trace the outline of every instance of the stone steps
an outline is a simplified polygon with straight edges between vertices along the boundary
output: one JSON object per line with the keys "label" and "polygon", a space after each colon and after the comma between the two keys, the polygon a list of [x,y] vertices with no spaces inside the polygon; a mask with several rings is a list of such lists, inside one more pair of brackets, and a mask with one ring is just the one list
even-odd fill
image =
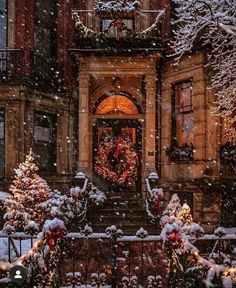
{"label": "stone steps", "polygon": [[125,235],[135,235],[138,229],[142,227],[150,234],[159,234],[160,229],[157,225],[151,224],[148,218],[141,198],[125,197],[124,193],[122,197],[108,197],[106,202],[103,206],[93,207],[89,210],[87,217],[88,223],[92,228],[94,232],[105,232],[106,228],[112,225],[114,225],[122,229]]}

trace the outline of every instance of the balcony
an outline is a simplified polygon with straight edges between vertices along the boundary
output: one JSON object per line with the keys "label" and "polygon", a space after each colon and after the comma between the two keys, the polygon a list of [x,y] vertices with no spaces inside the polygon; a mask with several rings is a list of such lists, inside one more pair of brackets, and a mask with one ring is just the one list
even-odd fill
{"label": "balcony", "polygon": [[[162,46],[161,31],[161,24],[164,11],[160,10],[140,10],[140,15],[147,13],[155,13],[156,18],[153,24],[146,29],[139,31],[135,31],[135,17],[126,19],[118,14],[113,15],[109,11],[110,18],[106,21],[110,21],[110,24],[106,28],[103,24],[104,16],[105,11],[102,11],[102,15],[94,10],[73,10],[72,14],[75,24],[75,41],[77,50],[84,52],[96,52],[116,54],[120,52],[122,53],[126,52],[130,54],[135,52],[139,53],[143,51],[144,52],[160,51]],[[101,31],[96,31],[87,27],[79,16],[87,13],[95,13],[99,15],[101,22]],[[126,23],[128,19],[133,19],[133,27],[131,27]]]}
{"label": "balcony", "polygon": [[0,49],[0,83],[2,83],[17,82],[21,80],[24,74],[23,67],[24,67],[23,62],[23,54],[24,56],[23,50],[19,49]]}

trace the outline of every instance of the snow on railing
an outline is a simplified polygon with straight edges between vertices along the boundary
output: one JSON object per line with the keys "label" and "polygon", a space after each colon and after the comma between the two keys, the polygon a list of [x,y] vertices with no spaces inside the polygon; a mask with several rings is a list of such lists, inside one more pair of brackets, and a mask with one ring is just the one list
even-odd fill
{"label": "snow on railing", "polygon": [[[163,204],[162,202],[163,196],[163,192],[162,188],[157,188],[157,182],[159,178],[159,176],[154,172],[153,172],[149,174],[149,176],[145,179],[147,190],[147,197],[145,201],[146,210],[148,217],[152,223],[160,222],[159,221],[161,216],[160,211],[161,213],[161,208]],[[151,187],[151,183],[149,182],[156,183],[154,184],[155,188]]]}
{"label": "snow on railing", "polygon": [[[74,232],[68,233],[63,236],[62,252],[64,258],[71,257],[70,262],[83,264],[85,258],[90,262],[91,252],[98,244],[101,249],[100,254],[105,253],[108,260],[109,267],[114,274],[113,283],[118,282],[125,287],[125,283],[130,285],[135,282],[139,284],[146,283],[145,285],[150,285],[147,283],[156,283],[157,286],[145,286],[148,287],[158,287],[157,283],[161,283],[161,275],[146,274],[145,266],[144,262],[147,256],[154,264],[156,259],[160,259],[160,253],[165,253],[163,249],[163,244],[161,235],[148,235],[145,229],[141,227],[134,236],[123,235],[121,230],[112,225],[106,229],[107,233],[94,233],[88,225],[85,229],[78,233]],[[6,244],[4,251],[8,251],[11,255],[5,258],[4,266],[8,267],[10,263],[6,260],[15,261],[10,265],[15,265],[17,258],[16,254],[12,248],[12,241],[14,242],[18,250],[26,255],[19,255],[22,260],[29,254],[33,254],[35,243],[40,238],[42,241],[42,233],[32,236],[25,233],[14,233],[10,235],[0,232],[0,243],[4,240]],[[202,243],[206,242],[205,246],[213,241],[236,241],[236,235],[233,229],[220,228],[215,231],[215,234],[207,234],[198,238],[196,237],[186,236],[189,242],[194,244],[199,243],[202,248]],[[132,272],[127,270],[130,276],[124,275],[120,278],[120,273],[118,276],[115,271],[120,271],[118,263],[121,261],[129,263],[137,260],[141,259],[140,270],[135,276]],[[75,264],[72,270],[62,277],[61,282],[68,286],[71,281],[74,283],[84,283],[85,279],[85,275],[80,271],[76,271]],[[94,274],[86,271],[87,284],[95,283],[108,283],[109,287],[114,287],[110,285],[112,280],[108,272],[104,270],[106,277],[101,276],[102,272]],[[84,255],[74,251],[82,244],[85,250],[83,250]],[[219,245],[222,255],[224,251],[224,245]],[[124,250],[122,258],[119,252],[121,248]],[[28,246],[29,251],[27,253],[26,247],[18,248],[21,246]],[[139,254],[131,255],[134,250]],[[3,263],[0,258],[0,269]],[[70,249],[72,254],[66,255]],[[151,253],[149,249],[155,249]],[[165,260],[162,255],[161,261]],[[44,226],[54,228],[49,225]],[[145,247],[150,247],[146,251]],[[19,245],[20,241],[24,243]],[[148,256],[144,253],[149,253]],[[140,257],[139,255],[144,255]],[[78,258],[79,256],[83,258]],[[162,287],[167,287],[163,285]],[[143,272],[141,273],[142,268]]]}

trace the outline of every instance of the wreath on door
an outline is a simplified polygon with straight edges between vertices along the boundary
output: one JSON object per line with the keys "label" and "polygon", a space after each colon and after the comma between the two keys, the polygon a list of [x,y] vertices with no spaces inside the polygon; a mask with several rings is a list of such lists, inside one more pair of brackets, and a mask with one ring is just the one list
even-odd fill
{"label": "wreath on door", "polygon": [[114,140],[106,138],[99,144],[97,156],[95,160],[95,170],[97,174],[101,176],[107,181],[115,185],[135,187],[135,183],[137,179],[138,165],[138,155],[133,143],[128,139],[124,139],[119,137]]}

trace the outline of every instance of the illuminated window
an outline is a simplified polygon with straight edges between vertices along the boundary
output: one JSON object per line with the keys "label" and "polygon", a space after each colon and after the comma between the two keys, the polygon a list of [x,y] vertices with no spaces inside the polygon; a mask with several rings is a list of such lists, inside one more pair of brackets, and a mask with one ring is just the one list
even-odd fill
{"label": "illuminated window", "polygon": [[172,102],[173,106],[172,121],[173,127],[173,134],[172,136],[177,145],[189,144],[193,143],[193,117],[192,94],[192,80],[186,81],[174,84],[173,87],[173,98]]}
{"label": "illuminated window", "polygon": [[0,109],[0,178],[4,177],[5,155],[5,114],[3,109]]}
{"label": "illuminated window", "polygon": [[34,153],[36,156],[36,163],[39,167],[41,171],[49,173],[51,172],[55,172],[56,168],[56,115],[52,115],[41,113],[35,113],[34,118]]}
{"label": "illuminated window", "polygon": [[115,95],[106,98],[99,104],[96,110],[96,114],[100,115],[107,114],[137,114],[139,113],[136,105],[127,97],[120,95]]}

